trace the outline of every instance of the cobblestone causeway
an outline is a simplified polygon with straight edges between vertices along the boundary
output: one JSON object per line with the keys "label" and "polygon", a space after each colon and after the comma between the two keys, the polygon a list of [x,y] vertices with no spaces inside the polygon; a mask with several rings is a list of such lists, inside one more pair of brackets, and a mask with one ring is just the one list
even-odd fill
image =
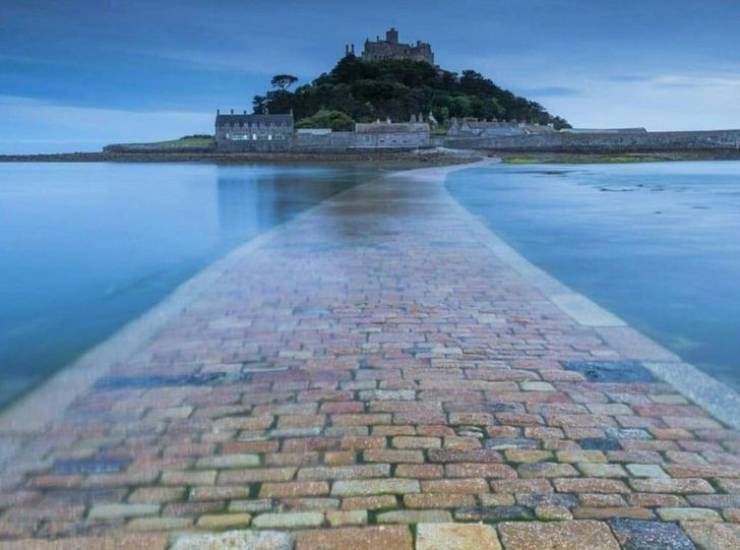
{"label": "cobblestone causeway", "polygon": [[645,369],[638,357],[608,345],[596,327],[580,324],[481,241],[481,230],[454,202],[441,185],[444,170],[432,169],[355,187],[299,217],[236,261],[148,342],[75,399],[48,430],[25,432],[21,424],[0,431],[0,547],[11,549],[245,548],[274,549],[605,549],[740,548],[740,436]]}

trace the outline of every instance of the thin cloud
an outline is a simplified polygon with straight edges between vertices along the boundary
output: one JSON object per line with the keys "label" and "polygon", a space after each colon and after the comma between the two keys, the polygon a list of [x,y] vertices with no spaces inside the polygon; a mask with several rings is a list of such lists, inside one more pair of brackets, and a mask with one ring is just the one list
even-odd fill
{"label": "thin cloud", "polygon": [[575,97],[565,96],[549,98],[546,106],[566,118],[575,126],[594,127],[644,126],[651,130],[683,130],[736,129],[740,128],[740,79],[727,76],[684,75],[663,75],[641,80],[616,81],[609,78],[583,81],[583,93]]}
{"label": "thin cloud", "polygon": [[551,97],[574,96],[581,95],[581,90],[569,87],[551,86],[550,87],[530,88],[522,90],[519,90],[519,93],[525,95],[535,97]]}
{"label": "thin cloud", "polygon": [[18,107],[27,106],[33,106],[37,105],[44,104],[44,102],[38,99],[30,97],[19,96],[9,95],[0,95],[0,106],[14,106]]}
{"label": "thin cloud", "polygon": [[656,86],[666,88],[728,88],[740,91],[740,78],[732,76],[721,77],[709,76],[664,75],[651,80]]}
{"label": "thin cloud", "polygon": [[617,82],[643,82],[651,80],[652,77],[648,76],[640,75],[626,75],[615,75],[606,77],[606,80]]}
{"label": "thin cloud", "polygon": [[16,141],[32,143],[47,135],[48,141],[84,143],[90,144],[90,150],[98,149],[103,145],[114,142],[149,141],[168,139],[194,133],[212,133],[213,114],[187,111],[155,111],[151,112],[79,107],[55,104],[31,98],[12,96],[0,96],[0,135],[14,135]]}
{"label": "thin cloud", "polygon": [[314,74],[327,69],[317,64],[316,60],[288,54],[282,55],[278,52],[273,51],[269,59],[258,52],[243,51],[233,52],[192,50],[188,51],[176,50],[178,51],[147,51],[138,53],[173,62],[182,67],[208,71],[264,75],[271,75],[281,72],[290,72],[304,74]]}

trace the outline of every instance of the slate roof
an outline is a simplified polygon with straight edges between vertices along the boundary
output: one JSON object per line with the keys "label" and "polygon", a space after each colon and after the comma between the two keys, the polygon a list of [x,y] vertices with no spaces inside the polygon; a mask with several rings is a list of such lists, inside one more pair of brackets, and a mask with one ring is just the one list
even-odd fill
{"label": "slate roof", "polygon": [[285,125],[292,126],[294,122],[293,114],[218,114],[216,117],[216,126],[231,125],[257,124],[280,125]]}

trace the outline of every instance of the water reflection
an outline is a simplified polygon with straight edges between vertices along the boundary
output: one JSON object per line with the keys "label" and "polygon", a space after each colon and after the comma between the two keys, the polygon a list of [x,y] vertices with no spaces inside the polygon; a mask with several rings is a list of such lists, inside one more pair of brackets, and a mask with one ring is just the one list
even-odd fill
{"label": "water reflection", "polygon": [[162,299],[177,285],[233,247],[285,221],[334,194],[373,177],[374,169],[359,167],[342,168],[129,164],[27,164],[0,164],[0,320],[0,407]]}
{"label": "water reflection", "polygon": [[254,193],[254,185],[250,185],[250,180],[246,178],[239,179],[233,176],[225,176],[221,175],[218,179],[217,186],[217,198],[219,227],[222,235],[227,239],[231,236],[252,232],[262,221],[259,216],[262,205],[262,194],[258,192]]}

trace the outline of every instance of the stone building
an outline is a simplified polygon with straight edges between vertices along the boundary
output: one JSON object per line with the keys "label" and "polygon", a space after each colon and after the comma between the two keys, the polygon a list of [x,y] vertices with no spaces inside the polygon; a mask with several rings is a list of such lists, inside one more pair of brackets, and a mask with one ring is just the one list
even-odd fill
{"label": "stone building", "polygon": [[230,142],[234,141],[243,142],[286,142],[292,139],[294,131],[294,119],[292,114],[246,114],[246,110],[241,114],[234,114],[233,108],[229,114],[222,114],[218,110],[215,122],[215,138],[217,142]]}
{"label": "stone building", "polygon": [[355,123],[355,131],[354,148],[366,148],[379,149],[387,148],[394,149],[405,149],[426,147],[430,146],[430,128],[429,123],[413,121],[406,123],[393,123],[389,121],[384,122],[378,121],[371,123]]}
{"label": "stone building", "polygon": [[393,149],[404,150],[430,147],[430,126],[424,120],[421,114],[412,116],[408,123],[394,123],[390,121],[369,123],[357,123],[353,132],[333,132],[330,128],[307,129],[295,129],[293,115],[252,114],[234,114],[232,110],[228,115],[217,112],[215,124],[216,148],[222,152],[279,152],[284,153],[319,152],[339,152],[360,149]]}
{"label": "stone building", "polygon": [[[433,66],[434,62],[434,55],[430,44],[425,42],[417,41],[415,45],[402,43],[399,42],[399,36],[398,32],[395,28],[391,28],[386,33],[385,40],[381,40],[379,36],[375,41],[366,40],[364,46],[362,57],[363,61],[379,61],[389,59],[406,59],[426,62]],[[346,52],[354,54],[354,46],[350,48],[348,45]]]}
{"label": "stone building", "polygon": [[460,120],[453,118],[446,134],[451,137],[485,137],[508,136],[526,135],[548,133],[552,133],[556,131],[552,126],[508,121],[482,121],[475,119],[467,119]]}

